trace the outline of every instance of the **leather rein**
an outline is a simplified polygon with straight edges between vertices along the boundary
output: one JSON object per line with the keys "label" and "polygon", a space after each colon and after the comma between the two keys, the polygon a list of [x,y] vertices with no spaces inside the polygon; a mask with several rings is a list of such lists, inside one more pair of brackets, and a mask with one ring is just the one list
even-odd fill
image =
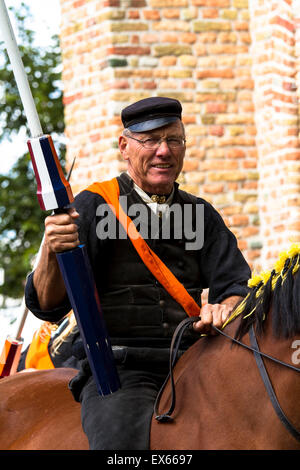
{"label": "leather rein", "polygon": [[[154,411],[155,419],[159,422],[170,422],[174,419],[171,416],[175,408],[176,399],[174,378],[173,375],[173,370],[177,357],[178,350],[182,336],[187,327],[194,322],[199,321],[199,317],[190,317],[183,320],[177,327],[173,335],[170,349],[169,364],[169,372],[157,396],[154,406]],[[300,369],[294,366],[279,360],[260,351],[252,324],[250,328],[249,333],[251,347],[241,342],[227,334],[223,331],[212,325],[212,328],[217,332],[233,342],[253,352],[261,376],[275,411],[280,420],[286,428],[296,440],[300,441],[300,431],[296,429],[286,416],[280,406],[270,380],[263,361],[263,357],[264,357],[299,373]],[[159,414],[158,409],[161,396],[170,377],[172,397],[170,409],[165,413]]]}

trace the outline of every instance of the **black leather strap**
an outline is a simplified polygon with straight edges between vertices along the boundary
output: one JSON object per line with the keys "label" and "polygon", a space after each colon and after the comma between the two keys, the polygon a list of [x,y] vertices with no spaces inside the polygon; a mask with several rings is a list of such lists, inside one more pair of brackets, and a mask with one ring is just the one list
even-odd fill
{"label": "black leather strap", "polygon": [[[254,354],[255,359],[261,376],[264,384],[269,396],[274,409],[276,413],[280,420],[291,434],[300,442],[300,433],[291,423],[285,415],[280,406],[270,380],[263,361],[262,356],[260,353],[253,326],[252,324],[249,333],[250,339]],[[299,372],[299,369],[296,370]]]}
{"label": "black leather strap", "polygon": [[[178,350],[182,336],[186,328],[192,323],[199,320],[199,316],[194,317],[189,317],[183,320],[177,327],[173,335],[170,350],[169,368],[169,372],[161,388],[158,393],[154,406],[154,414],[157,421],[162,422],[169,422],[173,420],[171,415],[175,408],[176,400],[175,387],[173,375],[173,368],[176,361]],[[171,390],[172,396],[171,401],[171,405],[169,409],[166,413],[160,414],[158,413],[158,409],[161,396],[170,377],[171,384]]]}

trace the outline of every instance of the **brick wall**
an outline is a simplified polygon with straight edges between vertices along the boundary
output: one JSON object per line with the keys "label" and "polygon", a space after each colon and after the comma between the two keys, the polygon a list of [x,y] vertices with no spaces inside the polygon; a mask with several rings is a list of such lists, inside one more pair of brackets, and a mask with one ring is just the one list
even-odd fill
{"label": "brick wall", "polygon": [[[285,226],[274,235],[274,213],[282,224],[288,205],[294,217],[287,222],[294,236],[299,234],[298,219],[293,210],[299,206],[297,164],[297,137],[298,127],[296,78],[291,79],[290,70],[295,68],[295,15],[299,9],[289,1],[273,1],[272,5],[283,5],[284,14],[278,25],[269,19],[268,2],[250,0],[249,9],[247,0],[61,0],[62,17],[61,34],[66,129],[69,163],[77,156],[76,165],[72,178],[75,193],[92,181],[110,178],[125,169],[117,147],[118,136],[122,128],[119,116],[122,108],[135,100],[156,95],[175,97],[181,101],[188,139],[185,165],[179,179],[181,187],[212,202],[238,239],[239,245],[253,268],[257,269],[274,256],[280,237],[284,238]],[[270,85],[266,83],[268,65],[275,61],[284,75],[279,92],[272,81],[272,91],[268,92]],[[277,52],[277,42],[263,30],[266,24],[273,30],[286,31],[280,39],[283,49],[282,53]],[[283,161],[285,174],[291,179],[285,182],[285,190],[280,213],[276,211],[281,196],[280,183],[282,177],[279,161]],[[275,115],[283,135],[279,144]],[[281,17],[279,11],[271,18]],[[294,24],[292,32],[288,23]]]}
{"label": "brick wall", "polygon": [[300,227],[300,193],[299,160],[300,156],[299,145],[299,111],[298,107],[299,67],[299,32],[300,4],[299,0],[295,0],[264,2],[257,0],[252,0],[251,7],[252,53],[253,61],[253,74],[255,85],[254,101],[255,105],[255,119],[257,130],[257,140],[259,183],[258,187],[261,231],[260,235],[263,245],[261,256],[261,264],[266,265],[271,263],[280,251],[286,249],[292,241],[299,241]]}

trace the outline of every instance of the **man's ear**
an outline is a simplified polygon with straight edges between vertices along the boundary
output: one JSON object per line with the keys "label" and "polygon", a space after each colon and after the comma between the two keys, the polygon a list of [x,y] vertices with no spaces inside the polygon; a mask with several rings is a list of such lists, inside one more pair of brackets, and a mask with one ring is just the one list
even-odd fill
{"label": "man's ear", "polygon": [[126,136],[121,135],[119,138],[119,149],[122,155],[125,160],[128,160],[127,152],[128,140],[126,137]]}

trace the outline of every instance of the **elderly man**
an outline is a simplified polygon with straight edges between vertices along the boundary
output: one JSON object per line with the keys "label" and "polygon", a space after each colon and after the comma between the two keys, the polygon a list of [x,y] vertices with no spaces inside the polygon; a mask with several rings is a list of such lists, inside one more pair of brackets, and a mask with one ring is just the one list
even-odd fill
{"label": "elderly man", "polygon": [[[86,358],[82,359],[82,370],[71,382],[70,387],[76,400],[81,402],[83,428],[88,437],[91,449],[149,449],[149,433],[154,401],[167,373],[170,342],[175,328],[187,315],[181,305],[161,284],[140,258],[133,243],[119,226],[118,221],[113,228],[113,216],[108,217],[107,201],[91,187],[76,196],[74,207],[68,213],[49,216],[45,221],[45,237],[41,259],[36,269],[28,278],[26,288],[26,299],[29,309],[42,320],[58,321],[71,309],[56,259],[56,253],[76,247],[80,242],[86,244],[95,278],[106,323],[114,350],[122,388],[110,396],[102,397],[98,395]],[[128,166],[128,171],[117,178],[121,203],[152,250],[169,269],[200,307],[203,288],[209,288],[208,303],[201,308],[201,317],[184,337],[181,346],[183,352],[199,338],[199,333],[210,333],[210,325],[221,327],[233,308],[247,293],[247,281],[250,276],[250,270],[237,246],[236,239],[210,204],[179,189],[176,180],[182,169],[185,152],[185,130],[181,119],[182,107],[177,100],[161,97],[152,97],[137,102],[122,110],[123,133],[119,138],[119,149]],[[119,360],[122,350],[127,352]]]}

